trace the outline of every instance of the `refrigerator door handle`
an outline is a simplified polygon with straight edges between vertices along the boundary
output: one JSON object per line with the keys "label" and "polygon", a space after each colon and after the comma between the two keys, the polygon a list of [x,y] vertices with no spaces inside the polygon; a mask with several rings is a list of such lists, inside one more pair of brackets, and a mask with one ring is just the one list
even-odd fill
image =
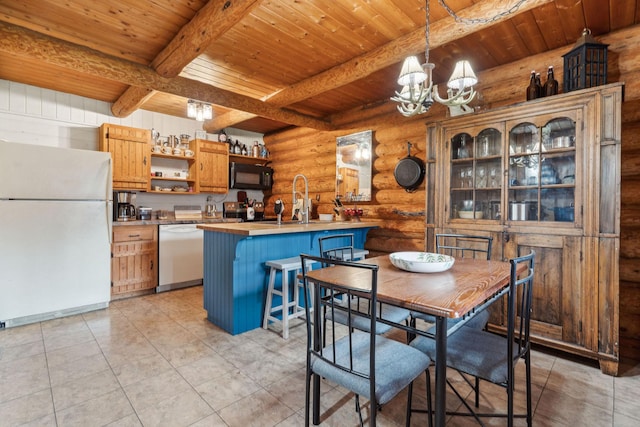
{"label": "refrigerator door handle", "polygon": [[113,218],[113,202],[109,199],[105,204],[106,216],[108,227],[107,226],[108,239],[110,246],[113,242],[112,236]]}

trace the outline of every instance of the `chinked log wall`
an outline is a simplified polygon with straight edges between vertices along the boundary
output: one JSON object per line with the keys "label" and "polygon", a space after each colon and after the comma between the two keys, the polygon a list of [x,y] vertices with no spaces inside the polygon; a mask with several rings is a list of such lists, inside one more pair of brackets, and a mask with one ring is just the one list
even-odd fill
{"label": "chinked log wall", "polygon": [[[398,161],[407,155],[407,140],[413,144],[412,154],[425,160],[426,125],[445,118],[445,108],[435,104],[428,113],[413,119],[405,119],[395,110],[395,106],[388,103],[358,110],[333,120],[344,130],[339,132],[321,132],[300,128],[265,136],[264,140],[269,148],[276,173],[272,194],[266,199],[269,207],[280,196],[290,208],[293,177],[300,172],[309,179],[310,198],[314,199],[314,212],[332,213],[335,184],[336,137],[368,129],[374,130],[373,202],[363,204],[369,218],[382,220],[382,227],[369,233],[367,247],[373,255],[402,250],[423,250],[425,246],[425,183],[415,193],[407,193],[395,183],[394,168]],[[621,242],[620,255],[620,345],[622,357],[640,360],[640,172],[640,44],[640,25],[599,39],[603,43],[609,44],[609,65],[608,82],[625,82],[622,108]],[[562,86],[563,55],[573,47],[567,46],[500,67],[480,73],[478,89],[482,96],[479,104],[484,108],[493,108],[524,101],[531,69],[543,71],[550,65],[554,65],[556,77]],[[320,202],[315,202],[316,195],[320,195]]]}

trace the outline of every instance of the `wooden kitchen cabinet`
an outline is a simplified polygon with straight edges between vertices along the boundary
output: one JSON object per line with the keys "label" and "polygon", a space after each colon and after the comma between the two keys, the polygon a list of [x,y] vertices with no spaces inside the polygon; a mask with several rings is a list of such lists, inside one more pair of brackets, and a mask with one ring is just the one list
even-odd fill
{"label": "wooden kitchen cabinet", "polygon": [[195,140],[197,148],[196,152],[199,183],[199,191],[211,193],[227,193],[229,186],[229,160],[228,145],[223,142],[219,142],[203,140]]}
{"label": "wooden kitchen cabinet", "polygon": [[154,292],[158,284],[158,227],[154,225],[126,226],[113,226],[112,260],[111,265],[111,295],[112,299],[127,297]]}
{"label": "wooden kitchen cabinet", "polygon": [[134,128],[105,123],[100,127],[99,146],[100,151],[110,152],[112,159],[113,190],[145,191],[148,189],[150,172],[150,148],[151,134],[150,130]]}
{"label": "wooden kitchen cabinet", "polygon": [[[509,259],[536,250],[531,336],[533,341],[560,350],[599,360],[602,371],[613,376],[617,373],[619,358],[619,278],[618,263],[619,249],[620,161],[622,84],[613,84],[568,93],[469,116],[459,117],[428,127],[429,155],[435,162],[435,190],[427,192],[427,207],[434,224],[427,224],[427,245],[433,251],[433,233],[448,232],[488,235],[494,236],[492,259]],[[490,329],[503,332],[506,325],[506,307],[493,306]]]}

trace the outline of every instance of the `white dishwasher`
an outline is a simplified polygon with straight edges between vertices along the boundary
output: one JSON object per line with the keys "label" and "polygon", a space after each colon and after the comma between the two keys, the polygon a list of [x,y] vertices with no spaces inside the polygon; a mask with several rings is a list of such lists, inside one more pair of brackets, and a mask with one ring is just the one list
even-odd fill
{"label": "white dishwasher", "polygon": [[172,225],[159,225],[159,285],[155,291],[160,292],[191,286],[203,284],[203,230],[197,228],[197,224],[172,224]]}

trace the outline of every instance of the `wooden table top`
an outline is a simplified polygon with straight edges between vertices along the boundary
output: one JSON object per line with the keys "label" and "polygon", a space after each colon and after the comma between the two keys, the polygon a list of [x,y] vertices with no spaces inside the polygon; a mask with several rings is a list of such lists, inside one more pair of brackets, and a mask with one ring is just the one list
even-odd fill
{"label": "wooden table top", "polygon": [[[392,265],[387,255],[364,259],[362,263],[379,265],[377,297],[379,301],[429,314],[451,318],[460,318],[507,286],[510,279],[510,262],[492,261],[464,258],[456,258],[454,265],[447,271],[439,273],[415,273],[402,270]],[[344,284],[370,290],[370,271],[340,266],[327,268],[308,271],[308,277],[329,283]],[[522,264],[522,271],[526,270],[526,265]]]}

